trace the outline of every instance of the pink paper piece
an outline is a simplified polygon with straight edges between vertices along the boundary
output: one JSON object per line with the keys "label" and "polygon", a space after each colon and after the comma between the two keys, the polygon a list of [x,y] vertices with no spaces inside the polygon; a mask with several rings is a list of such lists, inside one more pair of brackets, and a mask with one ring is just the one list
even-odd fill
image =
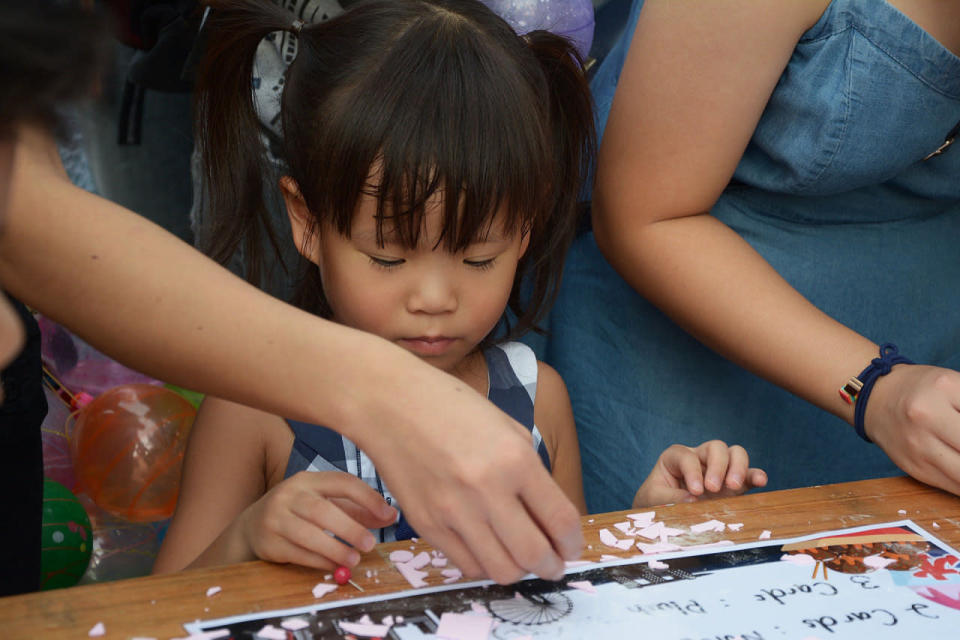
{"label": "pink paper piece", "polygon": [[325,583],[321,582],[313,587],[312,592],[314,598],[321,598],[333,591],[337,589],[338,585],[334,584]]}
{"label": "pink paper piece", "polygon": [[484,606],[479,603],[472,601],[470,604],[470,610],[476,614],[489,616],[489,610]]}
{"label": "pink paper piece", "polygon": [[385,625],[388,626],[393,626],[394,624],[394,618],[392,615],[388,615],[383,618],[381,622]]}
{"label": "pink paper piece", "polygon": [[787,562],[799,566],[810,566],[815,565],[817,561],[811,556],[807,554],[783,554],[781,557],[781,561]]}
{"label": "pink paper piece", "polygon": [[624,535],[635,536],[637,531],[633,525],[628,520],[623,522],[615,523],[613,526],[622,532]]}
{"label": "pink paper piece", "polygon": [[460,614],[447,612],[442,614],[435,636],[444,640],[487,640],[493,625],[493,619],[485,615]]}
{"label": "pink paper piece", "polygon": [[448,569],[442,569],[441,574],[446,578],[443,583],[447,584],[458,581],[462,578],[462,573],[459,569],[455,568],[450,568]]}
{"label": "pink paper piece", "polygon": [[744,525],[742,524],[744,523],[729,523],[728,525],[727,523],[727,528],[735,532],[740,531]]}
{"label": "pink paper piece", "polygon": [[678,551],[684,548],[677,544],[659,542],[650,544],[637,542],[636,547],[644,554],[655,554]]}
{"label": "pink paper piece", "polygon": [[206,597],[211,597],[221,592],[222,588],[219,586],[210,586],[206,591]]}
{"label": "pink paper piece", "polygon": [[359,622],[337,621],[341,631],[361,637],[378,638],[383,638],[389,633],[390,627],[387,625],[376,624],[365,622]]}
{"label": "pink paper piece", "polygon": [[430,563],[431,559],[430,555],[426,552],[420,552],[409,561],[407,562],[412,568],[417,569],[421,569]]}
{"label": "pink paper piece", "polygon": [[414,558],[414,554],[412,552],[405,550],[395,550],[389,554],[389,559],[393,564],[408,562]]}
{"label": "pink paper piece", "polygon": [[588,580],[582,580],[580,581],[574,581],[568,582],[568,586],[572,587],[579,590],[587,593],[596,594],[597,590],[595,586]]}
{"label": "pink paper piece", "polygon": [[394,565],[400,573],[414,589],[426,586],[428,586],[424,579],[428,574],[427,572],[418,570],[408,563],[398,563]]}
{"label": "pink paper piece", "polygon": [[621,560],[620,556],[611,555],[607,554],[602,554],[600,560],[603,562],[619,560]]}
{"label": "pink paper piece", "polygon": [[309,623],[301,618],[292,618],[282,622],[280,626],[288,630],[293,631],[297,631],[309,627]]}
{"label": "pink paper piece", "polygon": [[937,522],[933,522],[932,524],[933,528],[938,529],[940,528],[940,526]]}
{"label": "pink paper piece", "polygon": [[718,532],[722,532],[725,528],[725,524],[721,521],[714,519],[708,521],[693,525],[689,528],[692,533],[702,533],[707,531]]}
{"label": "pink paper piece", "polygon": [[599,532],[600,539],[603,544],[609,547],[617,548],[623,550],[630,549],[633,545],[633,541],[629,539],[618,540],[607,528],[603,528]]}
{"label": "pink paper piece", "polygon": [[88,632],[88,637],[100,637],[105,635],[105,625],[101,622],[97,622]]}
{"label": "pink paper piece", "polygon": [[878,554],[864,557],[863,560],[864,565],[876,569],[882,569],[891,564],[895,563],[897,560],[882,556]]}
{"label": "pink paper piece", "polygon": [[669,568],[669,565],[665,562],[660,561],[655,559],[653,559],[648,562],[648,568],[656,570],[665,570]]}
{"label": "pink paper piece", "polygon": [[906,515],[907,513],[907,511],[903,509],[899,509],[898,512],[898,514],[902,515]]}
{"label": "pink paper piece", "polygon": [[283,629],[268,624],[255,633],[257,636],[266,640],[287,640],[287,632]]}
{"label": "pink paper piece", "polygon": [[652,523],[655,517],[655,511],[649,511],[647,512],[642,512],[627,514],[626,517],[634,522],[635,527],[647,526]]}
{"label": "pink paper piece", "polygon": [[771,535],[771,531],[767,530],[763,530],[759,536],[758,537],[759,540],[765,540],[770,539]]}
{"label": "pink paper piece", "polygon": [[431,565],[435,567],[445,567],[448,563],[448,559],[445,557],[441,557],[437,556],[432,558]]}

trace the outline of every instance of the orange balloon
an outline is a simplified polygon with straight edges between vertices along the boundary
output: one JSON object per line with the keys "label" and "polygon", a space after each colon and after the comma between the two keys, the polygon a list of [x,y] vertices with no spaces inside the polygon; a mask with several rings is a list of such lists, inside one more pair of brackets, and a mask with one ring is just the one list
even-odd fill
{"label": "orange balloon", "polygon": [[129,384],[107,390],[80,411],[71,439],[71,450],[77,482],[85,493],[101,508],[128,521],[143,522],[162,520],[172,516],[178,496],[181,468],[186,445],[196,412],[193,406],[180,395],[166,388],[145,384]]}

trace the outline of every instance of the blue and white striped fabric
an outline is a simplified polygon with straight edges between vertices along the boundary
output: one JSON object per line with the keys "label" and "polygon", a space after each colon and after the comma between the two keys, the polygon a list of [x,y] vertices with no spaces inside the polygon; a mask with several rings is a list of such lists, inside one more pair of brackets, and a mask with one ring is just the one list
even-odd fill
{"label": "blue and white striped fabric", "polygon": [[[349,473],[361,479],[384,496],[387,502],[398,508],[398,523],[377,531],[381,542],[408,539],[417,535],[408,524],[399,506],[375,468],[373,461],[350,440],[328,428],[298,421],[287,420],[295,436],[284,478],[289,477],[301,471],[339,471]],[[537,383],[537,360],[532,350],[523,343],[509,342],[484,349],[488,372],[488,399],[498,407],[531,431],[532,444],[549,472],[551,468],[549,455],[540,433],[534,423],[534,407]]]}

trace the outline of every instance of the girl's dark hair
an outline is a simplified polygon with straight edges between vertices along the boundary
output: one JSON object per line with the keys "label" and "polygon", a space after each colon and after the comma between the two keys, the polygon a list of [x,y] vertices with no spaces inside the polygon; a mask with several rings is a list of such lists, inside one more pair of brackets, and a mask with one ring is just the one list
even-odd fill
{"label": "girl's dark hair", "polygon": [[[442,246],[451,251],[461,250],[485,234],[498,211],[503,211],[505,228],[530,233],[530,244],[519,265],[509,305],[517,321],[500,336],[512,337],[536,326],[556,295],[565,255],[575,230],[578,194],[595,146],[591,102],[581,62],[574,48],[564,39],[541,30],[521,37],[485,5],[475,0],[371,0],[360,2],[330,21],[301,27],[298,53],[286,75],[281,107],[283,140],[280,145],[286,172],[296,181],[316,223],[324,220],[348,238],[360,195],[368,192],[377,198],[378,235],[393,231],[410,248],[418,242],[427,201],[438,191],[459,196],[443,198]],[[242,241],[250,280],[257,284],[262,272],[261,234],[270,230],[264,198],[264,153],[250,87],[255,52],[261,40],[271,32],[292,29],[294,15],[265,0],[215,0],[209,26],[207,54],[199,72],[197,136],[201,145],[213,226],[208,253],[226,263]],[[303,308],[329,317],[316,268],[309,268],[293,301]],[[378,183],[370,185],[373,168],[378,169]]]}
{"label": "girl's dark hair", "polygon": [[109,39],[103,15],[79,7],[74,3],[49,0],[18,0],[14,2],[4,2],[0,12],[0,69],[4,70],[0,84],[0,138],[12,135],[16,125],[26,122],[50,126],[57,124],[57,109],[70,101],[84,96],[90,92],[99,73]]}

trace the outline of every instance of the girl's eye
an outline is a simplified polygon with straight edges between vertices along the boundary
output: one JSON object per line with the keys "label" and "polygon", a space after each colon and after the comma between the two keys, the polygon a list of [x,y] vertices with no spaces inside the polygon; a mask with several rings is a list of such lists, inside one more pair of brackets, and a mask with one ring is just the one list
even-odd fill
{"label": "girl's eye", "polygon": [[386,259],[373,256],[368,256],[373,265],[380,268],[387,269],[396,267],[406,262],[402,259]]}
{"label": "girl's eye", "polygon": [[464,263],[469,266],[477,269],[484,270],[491,269],[494,265],[496,257],[483,260],[464,260]]}

